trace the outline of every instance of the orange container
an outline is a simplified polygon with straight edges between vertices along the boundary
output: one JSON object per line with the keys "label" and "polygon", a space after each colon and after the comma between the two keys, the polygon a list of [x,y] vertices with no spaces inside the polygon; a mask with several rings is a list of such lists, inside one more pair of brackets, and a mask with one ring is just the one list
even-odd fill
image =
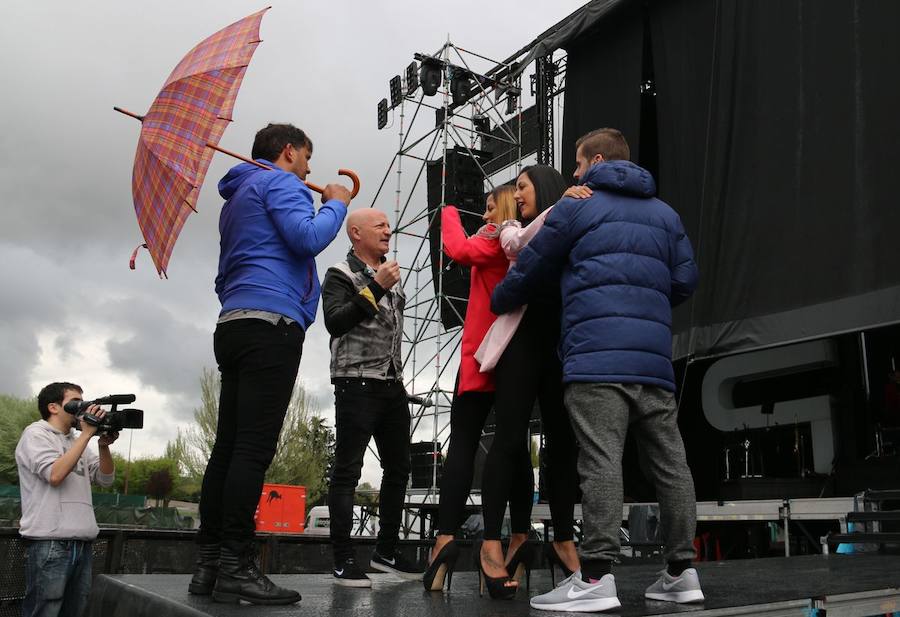
{"label": "orange container", "polygon": [[277,533],[303,533],[305,521],[306,489],[302,486],[298,486],[278,484],[264,484],[260,500],[255,514],[256,530]]}

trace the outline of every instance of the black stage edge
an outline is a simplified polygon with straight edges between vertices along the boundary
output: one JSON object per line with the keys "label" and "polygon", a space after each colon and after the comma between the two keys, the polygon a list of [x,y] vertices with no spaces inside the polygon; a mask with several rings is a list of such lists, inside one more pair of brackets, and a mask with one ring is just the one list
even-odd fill
{"label": "black stage edge", "polygon": [[[816,615],[815,609],[827,611],[827,617],[875,615],[900,610],[900,556],[870,554],[754,559],[704,563],[697,565],[707,602],[701,605],[681,605],[643,600],[643,591],[656,577],[659,565],[623,565],[614,570],[622,609],[602,614],[625,617],[692,612],[699,617],[750,615]],[[278,607],[217,604],[207,598],[187,594],[189,575],[100,575],[95,582],[87,617],[200,617],[206,615],[229,617],[276,617],[299,614],[320,617],[356,617],[364,615],[408,617],[466,617],[477,615],[500,617],[518,615],[546,616],[554,613],[531,610],[526,598],[542,593],[551,587],[549,573],[543,569],[532,573],[530,592],[521,591],[514,601],[494,601],[478,596],[476,572],[460,572],[454,575],[452,593],[426,593],[418,582],[403,582],[386,573],[373,575],[373,589],[353,589],[336,586],[329,574],[277,575],[270,577],[278,584],[299,590],[304,598],[296,605]]]}

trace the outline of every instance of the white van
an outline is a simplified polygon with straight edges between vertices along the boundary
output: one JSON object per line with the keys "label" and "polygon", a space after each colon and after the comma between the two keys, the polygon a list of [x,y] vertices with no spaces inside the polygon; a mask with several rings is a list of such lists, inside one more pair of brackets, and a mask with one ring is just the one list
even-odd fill
{"label": "white van", "polygon": [[[358,536],[376,536],[379,528],[377,515],[368,514],[361,506],[353,506],[353,521],[351,535]],[[330,535],[330,514],[327,506],[314,506],[308,513],[305,529],[306,535]]]}

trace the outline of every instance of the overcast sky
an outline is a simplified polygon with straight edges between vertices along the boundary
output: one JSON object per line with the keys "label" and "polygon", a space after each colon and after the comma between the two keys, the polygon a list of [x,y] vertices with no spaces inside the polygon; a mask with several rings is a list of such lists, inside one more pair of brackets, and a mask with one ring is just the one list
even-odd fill
{"label": "overcast sky", "polygon": [[[82,384],[88,397],[132,391],[145,412],[145,430],[134,433],[133,456],[160,454],[179,426],[187,426],[199,401],[199,378],[203,367],[215,368],[211,337],[220,306],[213,290],[218,254],[218,180],[236,162],[219,153],[214,157],[198,202],[199,214],[190,216],[172,254],[167,280],[160,280],[146,251],[139,254],[136,272],[128,270],[129,253],[142,241],[131,199],[131,172],[140,123],[112,111],[113,104],[144,114],[169,73],[188,50],[213,32],[266,6],[261,2],[159,0],[152,3],[27,0],[3,2],[0,26],[3,54],[0,108],[0,323],[0,392],[31,397],[49,381],[66,380]],[[583,4],[582,0],[458,2],[364,1],[276,2],[262,21],[260,44],[246,73],[231,123],[220,143],[223,147],[249,154],[254,133],[270,121],[292,122],[309,132],[315,144],[310,180],[325,185],[339,166],[357,170],[363,186],[354,206],[368,206],[397,147],[397,130],[376,130],[376,102],[388,94],[387,81],[411,62],[414,52],[435,52],[449,37],[457,45],[499,60],[507,57]],[[333,398],[328,376],[328,338],[320,318],[308,331],[299,375],[318,400],[323,414],[333,420]],[[320,276],[346,253],[348,241],[341,235],[317,260]],[[379,470],[369,459],[363,478],[375,482]],[[127,440],[113,447],[126,455]],[[383,207],[393,210],[393,193]]]}

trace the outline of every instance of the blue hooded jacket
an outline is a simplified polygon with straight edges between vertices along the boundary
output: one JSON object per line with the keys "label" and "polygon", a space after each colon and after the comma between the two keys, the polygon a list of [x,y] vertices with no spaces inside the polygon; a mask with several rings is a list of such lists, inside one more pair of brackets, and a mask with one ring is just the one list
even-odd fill
{"label": "blue hooded jacket", "polygon": [[589,199],[563,198],[547,217],[543,227],[521,252],[516,264],[492,293],[492,311],[499,315],[527,302],[541,287],[561,284],[563,303],[561,346],[565,382],[634,383],[658,386],[673,392],[675,387],[672,363],[671,308],[688,298],[697,286],[698,274],[691,245],[678,215],[665,203],[653,197],[657,189],[650,173],[633,163],[618,160],[594,164],[580,181],[595,191]]}
{"label": "blue hooded jacket", "polygon": [[259,162],[274,168],[265,170],[248,163],[242,163],[229,170],[219,183],[219,193],[226,201],[219,216],[220,256],[215,288],[222,306],[222,313],[236,309],[251,309],[275,312],[295,320],[305,329],[314,321],[321,291],[314,257],[330,244],[338,232],[347,212],[346,206],[340,200],[329,200],[315,213],[311,191],[296,175],[282,170],[260,158]]}

